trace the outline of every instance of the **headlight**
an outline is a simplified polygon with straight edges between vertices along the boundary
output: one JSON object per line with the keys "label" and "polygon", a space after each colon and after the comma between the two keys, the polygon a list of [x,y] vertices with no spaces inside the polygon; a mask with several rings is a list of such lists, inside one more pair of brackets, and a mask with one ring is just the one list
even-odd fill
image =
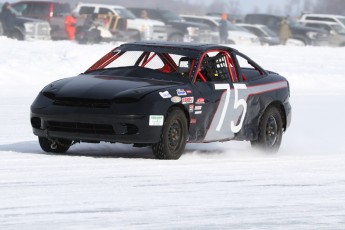
{"label": "headlight", "polygon": [[149,32],[150,29],[148,25],[142,24],[141,27],[141,32]]}
{"label": "headlight", "polygon": [[151,33],[152,29],[151,31],[151,26],[143,24],[141,26],[141,35],[143,40],[150,40],[152,32]]}
{"label": "headlight", "polygon": [[311,39],[315,39],[317,37],[318,33],[316,32],[307,32],[306,35]]}
{"label": "headlight", "polygon": [[198,36],[199,34],[199,28],[197,27],[187,27],[188,35],[191,36]]}
{"label": "headlight", "polygon": [[35,30],[35,25],[32,23],[27,22],[27,23],[24,24],[25,29],[26,33],[30,34],[34,34]]}

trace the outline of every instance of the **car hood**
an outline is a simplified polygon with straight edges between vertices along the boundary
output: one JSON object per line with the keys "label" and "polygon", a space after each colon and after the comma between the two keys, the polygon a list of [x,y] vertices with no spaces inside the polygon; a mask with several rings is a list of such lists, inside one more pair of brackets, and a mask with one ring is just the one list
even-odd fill
{"label": "car hood", "polygon": [[128,19],[128,23],[131,25],[133,25],[137,24],[141,25],[145,26],[143,25],[159,26],[164,26],[165,24],[163,22],[155,20],[150,19],[146,19],[137,18],[133,19]]}
{"label": "car hood", "polygon": [[253,38],[257,38],[257,36],[251,33],[243,31],[234,30],[230,30],[228,31],[229,37],[235,36],[238,37]]}
{"label": "car hood", "polygon": [[99,99],[110,100],[118,98],[130,98],[139,100],[147,94],[158,90],[162,90],[170,87],[183,84],[182,82],[165,81],[153,79],[142,78],[140,79],[132,77],[97,75],[80,75],[75,77],[63,79],[52,83],[43,89],[43,94],[51,98],[72,98],[95,99]]}
{"label": "car hood", "polygon": [[174,26],[178,26],[183,27],[186,29],[188,27],[196,27],[202,29],[209,29],[211,28],[207,25],[202,23],[193,22],[181,21],[169,21],[168,24],[170,24]]}

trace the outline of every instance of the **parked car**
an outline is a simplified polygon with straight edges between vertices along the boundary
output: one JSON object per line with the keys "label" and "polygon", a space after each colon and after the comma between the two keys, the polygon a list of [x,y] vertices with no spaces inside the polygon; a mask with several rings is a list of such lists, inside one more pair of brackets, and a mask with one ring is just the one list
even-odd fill
{"label": "parked car", "polygon": [[303,14],[300,19],[302,21],[320,21],[337,23],[338,24],[344,28],[345,28],[345,16],[341,15],[323,14]]}
{"label": "parked car", "polygon": [[[232,22],[233,23],[243,23],[244,19],[244,15],[240,14],[237,14],[227,13],[228,17],[228,21]],[[220,17],[222,13],[225,13],[222,11],[220,12],[209,12],[205,15],[209,16]]]}
{"label": "parked car", "polygon": [[186,143],[196,143],[235,140],[250,141],[253,146],[268,152],[275,152],[279,149],[284,131],[288,128],[291,118],[290,93],[288,81],[278,74],[265,70],[248,57],[236,50],[226,46],[188,43],[150,42],[126,43],[112,50],[80,75],[56,81],[46,86],[38,95],[31,106],[31,122],[33,133],[37,135],[41,147],[45,152],[65,153],[72,144],[79,142],[104,142],[133,144],[138,147],[151,146],[155,157],[159,159],[178,159],[184,151]]}
{"label": "parked car", "polygon": [[[260,45],[260,43],[259,38],[255,35],[235,25],[230,22],[228,22],[228,43],[230,44],[243,45]],[[218,17],[210,16],[203,16],[185,15],[181,15],[182,19],[183,17],[187,22],[202,23],[206,24],[212,28],[212,32],[213,36],[218,38],[219,40],[219,28],[220,20],[222,20]]]}
{"label": "parked car", "polygon": [[11,4],[11,5],[19,14],[26,17],[44,20],[49,22],[51,27],[51,38],[56,40],[57,39],[67,39],[67,34],[65,30],[65,16],[70,15],[71,13],[70,5],[68,3],[64,3],[53,1],[22,1]]}
{"label": "parked car", "polygon": [[179,42],[183,41],[192,42],[203,42],[207,43],[212,42],[213,38],[210,34],[210,29],[207,25],[199,23],[186,22],[186,21],[173,11],[167,10],[158,9],[142,8],[137,7],[133,8],[127,8],[132,11],[139,18],[143,10],[144,10],[148,13],[148,17],[152,19],[164,22],[168,27],[167,31],[168,33],[168,41],[175,41]]}
{"label": "parked car", "polygon": [[104,15],[113,15],[121,19],[126,19],[122,22],[126,25],[122,30],[129,30],[133,35],[132,40],[160,40],[167,41],[167,30],[165,24],[160,21],[149,19],[144,19],[138,18],[131,12],[127,9],[121,6],[115,5],[100,4],[86,3],[78,3],[76,7],[73,11],[81,15],[95,14]]}
{"label": "parked car", "polygon": [[[50,31],[51,29],[49,23],[45,22],[45,21],[28,18],[17,15],[15,22],[15,28],[13,36],[15,39],[22,40],[49,40],[51,39],[50,35]],[[3,33],[1,22],[0,23],[0,35],[4,34]],[[0,4],[0,13],[2,8],[2,4]]]}
{"label": "parked car", "polygon": [[255,24],[241,24],[237,23],[236,25],[244,28],[254,34],[258,37],[262,45],[279,45],[280,43],[280,39],[278,35],[266,26],[265,25]]}
{"label": "parked car", "polygon": [[309,27],[312,27],[325,30],[326,31],[330,34],[329,45],[332,46],[337,47],[341,47],[345,46],[345,28],[340,25],[340,24],[335,22],[319,21],[299,21],[303,24]]}
{"label": "parked car", "polygon": [[[306,45],[327,45],[329,38],[328,33],[323,30],[318,29],[304,26],[289,17],[288,21],[290,29],[292,34],[292,38],[298,40]],[[245,17],[245,23],[250,24],[261,24],[265,25],[279,35],[281,21],[283,17],[274,15],[266,14],[247,14]]]}

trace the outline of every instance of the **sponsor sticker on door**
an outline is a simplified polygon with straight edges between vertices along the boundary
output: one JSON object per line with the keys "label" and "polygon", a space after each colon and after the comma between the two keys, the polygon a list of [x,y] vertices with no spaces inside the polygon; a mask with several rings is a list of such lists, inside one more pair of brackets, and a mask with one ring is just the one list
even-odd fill
{"label": "sponsor sticker on door", "polygon": [[194,101],[194,97],[186,97],[182,98],[182,104],[192,104]]}

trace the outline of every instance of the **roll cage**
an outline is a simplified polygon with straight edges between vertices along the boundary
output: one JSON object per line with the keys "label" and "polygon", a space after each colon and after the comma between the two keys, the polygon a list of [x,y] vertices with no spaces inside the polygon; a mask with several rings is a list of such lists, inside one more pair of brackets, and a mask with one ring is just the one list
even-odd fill
{"label": "roll cage", "polygon": [[[151,63],[154,58],[159,58],[163,65],[162,67],[153,69],[156,71],[163,73],[174,73],[179,74],[183,77],[188,77],[192,83],[199,82],[215,82],[219,81],[228,82],[234,82],[246,81],[247,77],[244,75],[236,56],[239,56],[245,59],[249,65],[261,75],[267,75],[266,71],[245,55],[239,52],[217,49],[200,52],[198,56],[192,55],[189,56],[178,54],[180,58],[177,60],[172,57],[175,53],[168,53],[149,50],[123,50],[116,48],[104,56],[88,69],[85,74],[98,70],[106,68],[110,64],[115,61],[127,52],[134,51],[142,52],[140,56],[136,58],[133,67],[141,67],[146,68],[149,63]],[[181,67],[181,62],[187,62],[187,67]]]}

